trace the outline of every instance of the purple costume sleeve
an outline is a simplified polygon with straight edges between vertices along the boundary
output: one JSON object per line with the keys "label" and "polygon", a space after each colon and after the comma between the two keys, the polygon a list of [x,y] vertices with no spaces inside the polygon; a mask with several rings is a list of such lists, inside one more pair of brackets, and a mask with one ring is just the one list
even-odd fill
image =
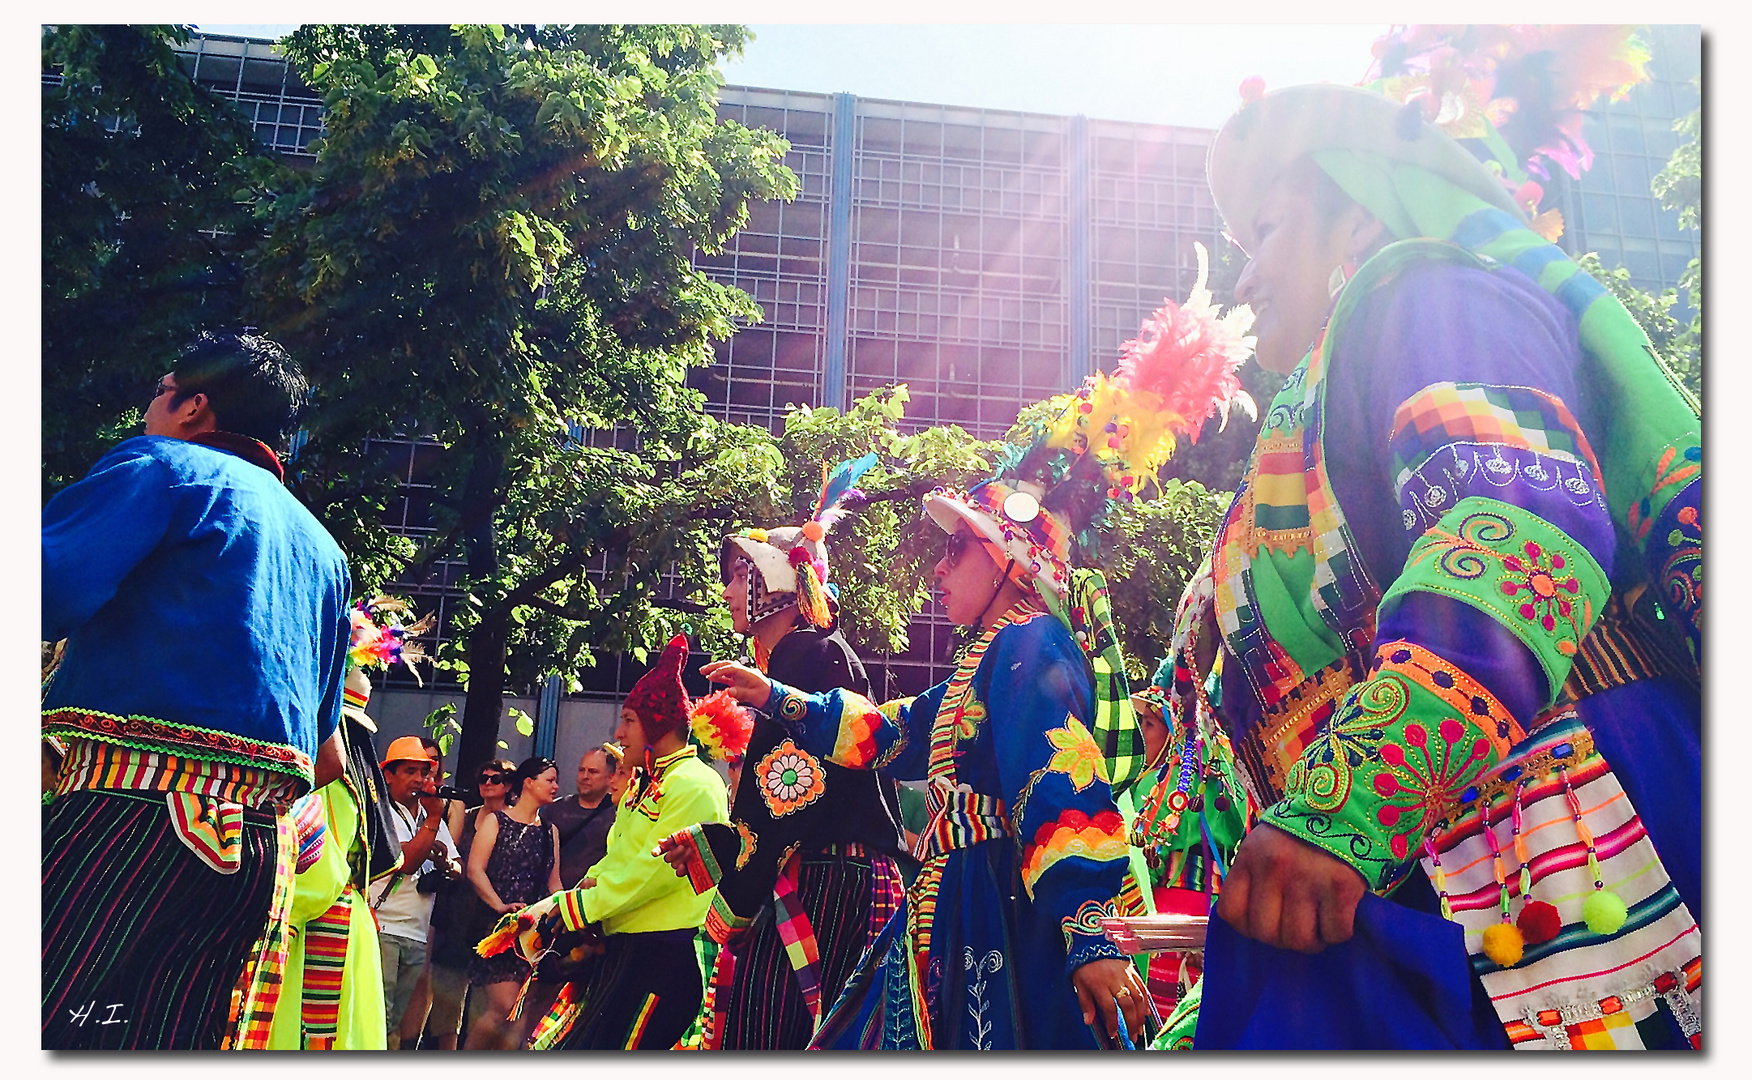
{"label": "purple costume sleeve", "polygon": [[1359,303],[1329,364],[1324,448],[1335,493],[1383,599],[1375,631],[1375,671],[1342,700],[1323,735],[1328,742],[1361,738],[1376,751],[1337,793],[1322,783],[1306,753],[1264,819],[1346,860],[1377,890],[1394,886],[1414,862],[1437,807],[1494,763],[1560,691],[1577,646],[1607,596],[1615,539],[1594,455],[1579,419],[1577,329],[1565,310],[1520,274],[1441,264],[1413,264]]}

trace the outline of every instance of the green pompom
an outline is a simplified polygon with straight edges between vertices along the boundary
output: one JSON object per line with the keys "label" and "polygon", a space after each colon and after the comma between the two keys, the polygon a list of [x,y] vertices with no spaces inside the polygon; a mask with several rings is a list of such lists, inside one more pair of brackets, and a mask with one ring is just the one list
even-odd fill
{"label": "green pompom", "polygon": [[1609,890],[1596,890],[1585,900],[1582,910],[1583,918],[1589,930],[1597,934],[1608,935],[1616,933],[1624,924],[1628,915],[1627,905],[1617,894]]}
{"label": "green pompom", "polygon": [[1501,967],[1512,967],[1522,958],[1524,950],[1524,939],[1520,930],[1513,923],[1496,923],[1486,928],[1483,935],[1482,948],[1487,958]]}

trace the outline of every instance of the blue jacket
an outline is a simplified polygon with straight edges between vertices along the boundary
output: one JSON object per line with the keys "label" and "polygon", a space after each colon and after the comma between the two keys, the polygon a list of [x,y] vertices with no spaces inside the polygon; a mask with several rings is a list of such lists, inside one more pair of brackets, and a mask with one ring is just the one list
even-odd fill
{"label": "blue jacket", "polygon": [[[318,522],[270,471],[224,450],[168,437],[142,436],[124,441],[103,457],[82,480],[57,494],[44,509],[42,523],[42,638],[68,638],[65,657],[42,701],[44,716],[58,710],[158,721],[119,728],[107,720],[72,724],[113,741],[200,758],[249,764],[311,779],[311,762],[338,722],[349,632],[350,575],[342,551]],[[52,729],[70,731],[64,712]]]}

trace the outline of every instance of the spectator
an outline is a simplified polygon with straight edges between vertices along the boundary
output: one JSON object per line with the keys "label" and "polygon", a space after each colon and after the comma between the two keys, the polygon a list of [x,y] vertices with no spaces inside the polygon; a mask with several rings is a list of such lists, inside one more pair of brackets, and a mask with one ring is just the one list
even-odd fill
{"label": "spectator", "polygon": [[[450,884],[438,895],[434,907],[429,955],[432,1002],[427,1028],[441,1050],[456,1050],[468,987],[467,966],[475,958],[474,946],[487,934],[498,915],[485,905],[466,876]],[[475,779],[483,805],[465,810],[458,835],[458,858],[466,868],[479,820],[509,806],[510,783],[517,766],[505,759],[493,759],[482,765]]]}
{"label": "spectator", "polygon": [[575,888],[588,869],[606,853],[607,835],[615,814],[615,803],[608,793],[615,765],[605,749],[599,745],[585,752],[579,762],[576,780],[578,793],[573,797],[556,801],[542,809],[542,819],[558,828],[560,840],[560,877],[563,888]]}
{"label": "spectator", "polygon": [[[452,840],[431,780],[435,766],[416,737],[406,736],[393,740],[382,763],[396,835],[402,851],[402,862],[396,873],[374,888],[372,904],[379,921],[389,1050],[401,1048],[401,1026],[426,959],[429,924],[434,898],[430,889],[452,873],[461,873],[451,856]],[[422,879],[429,885],[427,891],[420,888]]]}
{"label": "spectator", "polygon": [[[512,912],[560,891],[558,828],[543,821],[540,812],[558,796],[557,765],[549,758],[533,757],[524,761],[513,775],[517,799],[510,809],[482,816],[469,858],[468,876],[481,900],[497,914]],[[532,968],[512,952],[490,957],[475,957],[468,966],[470,988],[480,991],[479,1005],[471,1009],[467,1049],[514,1049],[520,1047],[529,1016],[516,1023],[507,1019]]]}
{"label": "spectator", "polygon": [[[416,980],[401,1022],[400,1041],[403,1049],[417,1049],[426,1025],[432,1002],[431,991],[432,971],[430,946],[426,960]],[[433,766],[430,777],[435,788],[444,786],[447,775],[443,767],[442,749],[436,741],[426,736],[415,736]],[[451,836],[460,835],[459,825],[464,808],[460,800],[445,799],[442,803],[441,817]],[[453,875],[447,871],[441,879],[429,879],[427,889],[434,902],[432,916],[436,917],[438,897],[462,879],[460,871]],[[459,852],[457,866],[465,865]]]}
{"label": "spectator", "polygon": [[265,1046],[287,921],[292,865],[278,858],[277,820],[294,799],[338,776],[343,756],[331,753],[326,774],[316,766],[319,750],[337,731],[349,627],[350,577],[342,551],[286,487],[275,448],[284,446],[306,388],[302,374],[280,345],[247,331],[201,335],[160,380],[146,413],[144,435],[121,442],[42,510],[42,640],[66,640],[64,657],[42,694],[42,734],[66,747],[42,822],[42,1044],[45,1049],[206,1049]]}

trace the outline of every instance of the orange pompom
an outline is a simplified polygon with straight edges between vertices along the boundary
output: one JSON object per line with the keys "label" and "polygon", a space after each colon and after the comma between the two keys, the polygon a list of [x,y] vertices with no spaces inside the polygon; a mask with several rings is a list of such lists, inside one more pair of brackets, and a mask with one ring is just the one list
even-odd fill
{"label": "orange pompom", "polygon": [[811,520],[804,523],[801,528],[802,535],[807,539],[819,543],[825,537],[825,529],[819,521]]}

